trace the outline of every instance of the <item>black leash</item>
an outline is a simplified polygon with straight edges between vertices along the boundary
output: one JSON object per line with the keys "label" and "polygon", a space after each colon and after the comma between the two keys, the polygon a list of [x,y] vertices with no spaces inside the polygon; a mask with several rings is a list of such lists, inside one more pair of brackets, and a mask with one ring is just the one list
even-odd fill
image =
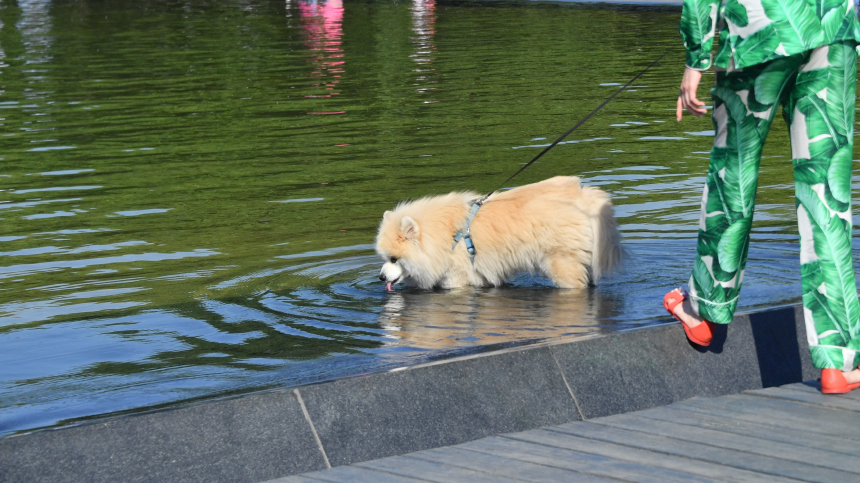
{"label": "black leash", "polygon": [[626,84],[619,89],[595,109],[587,115],[574,126],[562,135],[511,176],[498,187],[476,202],[479,206],[491,196],[491,195],[500,189],[531,165],[546,153],[583,124],[612,100],[652,67],[658,63],[668,52],[667,50]]}

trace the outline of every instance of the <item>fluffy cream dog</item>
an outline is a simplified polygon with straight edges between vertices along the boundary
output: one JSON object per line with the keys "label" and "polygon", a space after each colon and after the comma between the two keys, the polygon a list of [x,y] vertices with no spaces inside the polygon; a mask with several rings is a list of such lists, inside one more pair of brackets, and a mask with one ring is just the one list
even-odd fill
{"label": "fluffy cream dog", "polygon": [[376,240],[376,251],[385,261],[379,277],[390,291],[397,282],[424,288],[499,285],[518,272],[538,272],[546,276],[559,288],[582,288],[619,268],[624,254],[616,224],[613,207],[607,193],[595,187],[581,186],[579,178],[560,176],[492,195],[477,212],[469,226],[476,253],[473,260],[467,250],[465,240],[454,243],[455,234],[466,228],[472,202],[481,196],[473,192],[459,192],[401,203],[392,211],[385,211]]}

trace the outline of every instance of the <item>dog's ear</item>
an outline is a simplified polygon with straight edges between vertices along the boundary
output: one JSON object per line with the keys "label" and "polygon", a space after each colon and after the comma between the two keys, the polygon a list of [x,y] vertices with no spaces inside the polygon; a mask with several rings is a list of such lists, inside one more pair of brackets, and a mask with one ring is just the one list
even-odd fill
{"label": "dog's ear", "polygon": [[400,231],[403,238],[408,241],[412,241],[416,240],[419,234],[419,228],[417,223],[412,218],[408,216],[404,216],[401,221]]}
{"label": "dog's ear", "polygon": [[392,213],[390,210],[386,210],[383,215],[383,220],[387,220]]}

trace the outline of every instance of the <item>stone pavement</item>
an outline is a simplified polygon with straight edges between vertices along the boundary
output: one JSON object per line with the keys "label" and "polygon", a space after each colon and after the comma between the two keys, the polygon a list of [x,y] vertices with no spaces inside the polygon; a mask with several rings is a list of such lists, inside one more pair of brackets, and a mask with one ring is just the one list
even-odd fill
{"label": "stone pavement", "polygon": [[860,390],[844,395],[821,395],[816,383],[796,383],[779,387],[745,391],[739,394],[716,397],[698,397],[652,409],[544,427],[539,429],[488,437],[457,445],[426,450],[272,480],[270,483],[429,481],[439,482],[628,481],[654,482],[737,481],[777,482],[781,481],[844,482],[860,480]]}

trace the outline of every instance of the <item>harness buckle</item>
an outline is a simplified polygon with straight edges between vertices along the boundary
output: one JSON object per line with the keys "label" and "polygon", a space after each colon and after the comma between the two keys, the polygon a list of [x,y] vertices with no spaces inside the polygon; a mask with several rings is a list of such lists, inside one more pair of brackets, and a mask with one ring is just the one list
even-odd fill
{"label": "harness buckle", "polygon": [[454,241],[452,245],[452,250],[456,249],[457,244],[461,239],[465,240],[466,249],[470,256],[473,265],[476,254],[476,250],[473,242],[471,238],[470,227],[471,222],[474,218],[485,200],[485,198],[481,198],[473,201],[472,206],[464,224],[464,228],[461,228],[454,236]]}

